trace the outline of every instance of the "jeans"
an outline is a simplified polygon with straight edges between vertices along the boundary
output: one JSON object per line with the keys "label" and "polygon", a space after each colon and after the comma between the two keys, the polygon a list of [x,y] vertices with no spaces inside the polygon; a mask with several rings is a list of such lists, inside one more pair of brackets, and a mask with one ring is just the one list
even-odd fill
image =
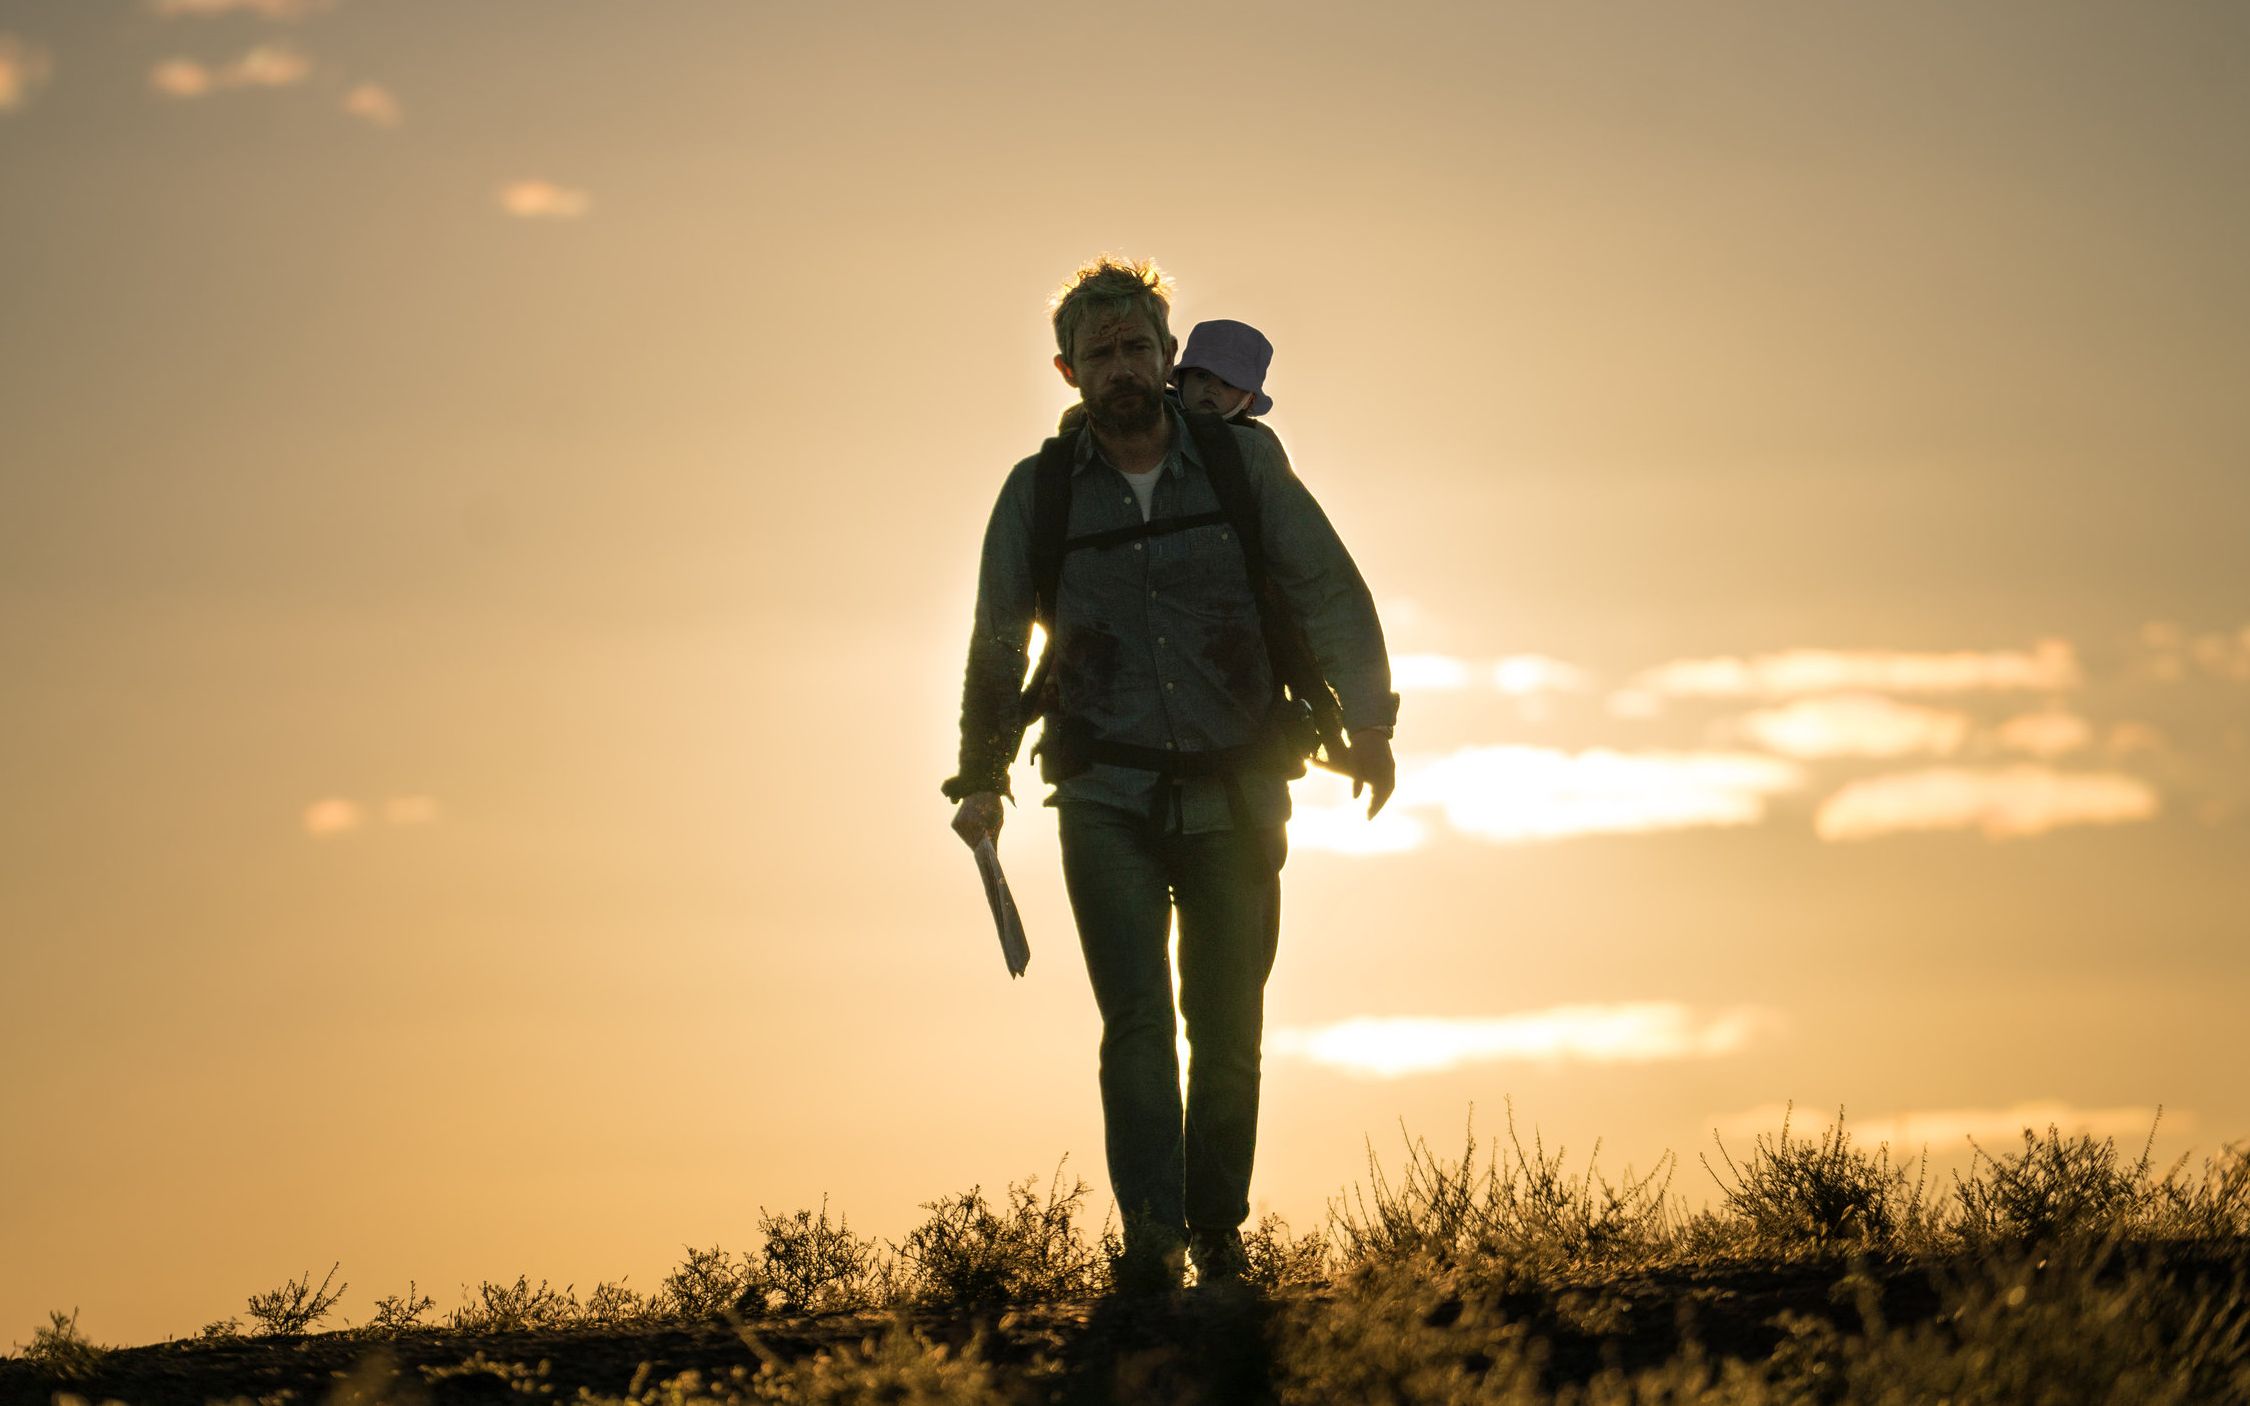
{"label": "jeans", "polygon": [[[1234,1228],[1247,1219],[1258,1108],[1264,984],[1273,967],[1278,942],[1279,876],[1287,845],[1281,826],[1192,832],[1093,802],[1058,806],[1064,875],[1103,1028],[1099,1053],[1107,1164],[1129,1247],[1179,1241],[1185,1228]],[[1180,978],[1178,1013],[1185,1016],[1190,1062],[1184,1111],[1181,1096],[1168,939],[1173,909],[1178,911]]]}

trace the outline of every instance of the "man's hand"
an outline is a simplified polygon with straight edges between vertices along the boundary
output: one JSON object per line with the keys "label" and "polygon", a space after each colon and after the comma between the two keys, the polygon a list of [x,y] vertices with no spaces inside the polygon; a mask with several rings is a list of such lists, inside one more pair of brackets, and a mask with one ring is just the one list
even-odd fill
{"label": "man's hand", "polygon": [[968,847],[974,848],[988,836],[997,841],[1004,819],[1001,797],[998,792],[978,792],[970,795],[960,802],[951,823],[954,830]]}
{"label": "man's hand", "polygon": [[1354,777],[1352,795],[1356,800],[1364,786],[1372,789],[1368,818],[1373,820],[1396,788],[1396,766],[1387,732],[1355,732],[1350,739],[1350,752]]}

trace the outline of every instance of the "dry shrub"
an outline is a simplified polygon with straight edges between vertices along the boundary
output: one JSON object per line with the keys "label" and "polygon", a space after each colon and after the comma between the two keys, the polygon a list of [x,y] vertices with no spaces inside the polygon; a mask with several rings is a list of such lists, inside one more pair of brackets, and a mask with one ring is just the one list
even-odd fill
{"label": "dry shrub", "polygon": [[496,1333],[547,1330],[568,1326],[578,1320],[581,1310],[570,1285],[559,1291],[551,1289],[544,1279],[539,1286],[530,1286],[526,1277],[519,1275],[512,1285],[483,1280],[472,1297],[464,1287],[464,1304],[449,1315],[448,1325],[457,1332]]}
{"label": "dry shrub", "polygon": [[386,1295],[376,1300],[374,1316],[367,1325],[367,1330],[376,1334],[392,1335],[425,1327],[423,1319],[435,1306],[431,1296],[417,1292],[418,1285],[412,1280],[404,1295]]}
{"label": "dry shrub", "polygon": [[923,1204],[931,1217],[910,1232],[898,1250],[901,1262],[899,1291],[906,1299],[930,1305],[983,1305],[1080,1298],[1100,1291],[1108,1277],[1104,1250],[1088,1242],[1075,1222],[1090,1189],[1083,1180],[1072,1179],[1066,1191],[1060,1165],[1044,1198],[1035,1194],[1035,1177],[1008,1186],[1006,1201],[998,1210],[989,1205],[979,1188]]}
{"label": "dry shrub", "polygon": [[761,1303],[766,1311],[793,1314],[862,1310],[873,1306],[886,1295],[889,1275],[878,1242],[853,1235],[843,1217],[832,1221],[825,1198],[818,1213],[802,1209],[787,1215],[770,1215],[760,1208],[762,1243],[759,1260],[739,1303],[746,1308]]}
{"label": "dry shrub", "polygon": [[50,1323],[35,1330],[30,1344],[18,1344],[20,1359],[56,1378],[70,1380],[90,1375],[108,1349],[92,1343],[78,1328],[78,1311],[75,1307],[67,1317],[58,1310],[50,1310]]}
{"label": "dry shrub", "polygon": [[718,1246],[702,1249],[687,1245],[687,1258],[668,1274],[655,1297],[656,1311],[667,1317],[694,1319],[713,1317],[736,1305],[753,1283],[755,1267],[746,1259],[740,1260]]}
{"label": "dry shrub", "polygon": [[1249,1265],[1247,1279],[1262,1293],[1270,1295],[1319,1287],[1330,1279],[1331,1250],[1326,1236],[1316,1230],[1300,1237],[1292,1234],[1285,1219],[1268,1212],[1251,1231],[1243,1233],[1243,1243]]}
{"label": "dry shrub", "polygon": [[1737,1164],[1714,1133],[1714,1141],[1733,1179],[1731,1183],[1705,1157],[1701,1159],[1722,1192],[1725,1205],[1756,1249],[1784,1253],[1797,1249],[1889,1248],[1934,1228],[1925,1198],[1926,1155],[1910,1184],[1904,1167],[1891,1164],[1887,1142],[1872,1154],[1852,1146],[1840,1107],[1836,1123],[1815,1140],[1791,1139],[1787,1112],[1777,1137],[1756,1136],[1750,1156]]}
{"label": "dry shrub", "polygon": [[600,1282],[580,1305],[576,1321],[583,1326],[626,1327],[652,1322],[661,1317],[657,1303],[620,1281]]}
{"label": "dry shrub", "polygon": [[1392,1263],[1422,1257],[1441,1265],[1594,1263],[1638,1257],[1662,1246],[1668,1227],[1664,1202],[1673,1163],[1668,1153],[1647,1176],[1635,1177],[1629,1168],[1616,1184],[1598,1171],[1598,1142],[1582,1174],[1567,1172],[1564,1149],[1548,1155],[1537,1132],[1528,1152],[1516,1132],[1511,1106],[1507,1117],[1509,1161],[1501,1162],[1498,1147],[1486,1149],[1481,1167],[1473,1125],[1465,1132],[1463,1154],[1454,1162],[1434,1153],[1422,1139],[1408,1137],[1405,1167],[1394,1181],[1369,1148],[1369,1185],[1330,1205],[1331,1237],[1345,1268]]}
{"label": "dry shrub", "polygon": [[[1956,1180],[1960,1235],[1970,1246],[2028,1246],[2090,1238],[2124,1236],[2139,1230],[2160,1202],[2156,1188],[2147,1180],[2156,1127],[2152,1122],[2148,1141],[2136,1163],[2121,1164],[2113,1137],[2098,1141],[2086,1134],[2066,1138],[2051,1124],[2043,1138],[2026,1127],[2021,1151],[1994,1158],[1975,1145],[1970,1177]],[[2175,1181],[2179,1169],[2176,1165],[2164,1180]]]}
{"label": "dry shrub", "polygon": [[2206,1159],[2201,1176],[2191,1183],[2177,1175],[2178,1167],[2156,1187],[2147,1214],[2151,1235],[2161,1239],[2216,1242],[2250,1240],[2250,1142],[2225,1145],[2218,1154]]}
{"label": "dry shrub", "polygon": [[310,1285],[309,1271],[266,1293],[251,1295],[245,1311],[271,1335],[296,1335],[315,1325],[329,1313],[348,1288],[348,1284],[338,1286],[331,1292],[328,1287],[341,1263],[336,1262],[317,1289]]}

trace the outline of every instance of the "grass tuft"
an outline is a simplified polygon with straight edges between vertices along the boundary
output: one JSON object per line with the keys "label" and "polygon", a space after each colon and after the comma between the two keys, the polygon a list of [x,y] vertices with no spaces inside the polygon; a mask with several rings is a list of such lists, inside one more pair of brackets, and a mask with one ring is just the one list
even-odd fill
{"label": "grass tuft", "polygon": [[1644,1256],[1663,1245],[1668,1223],[1665,1201],[1673,1165],[1668,1153],[1648,1175],[1635,1177],[1629,1168],[1615,1183],[1598,1170],[1599,1143],[1580,1174],[1570,1171],[1564,1148],[1549,1154],[1536,1130],[1528,1151],[1517,1132],[1511,1104],[1507,1114],[1509,1160],[1502,1163],[1498,1146],[1486,1147],[1481,1165],[1473,1122],[1464,1132],[1463,1151],[1457,1161],[1433,1152],[1425,1141],[1408,1136],[1405,1163],[1395,1179],[1383,1169],[1370,1144],[1368,1183],[1330,1205],[1331,1231],[1338,1255],[1347,1269],[1424,1258],[1441,1267],[1498,1260],[1527,1265],[1615,1263]]}

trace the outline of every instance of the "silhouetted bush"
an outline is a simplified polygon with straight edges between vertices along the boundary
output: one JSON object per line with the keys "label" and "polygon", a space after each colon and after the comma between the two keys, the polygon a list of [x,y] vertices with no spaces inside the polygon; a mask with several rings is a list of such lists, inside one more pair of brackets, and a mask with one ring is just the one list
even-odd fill
{"label": "silhouetted bush", "polygon": [[58,1310],[50,1310],[50,1323],[35,1330],[30,1344],[18,1344],[19,1354],[23,1361],[60,1379],[73,1380],[86,1376],[96,1368],[107,1350],[87,1339],[77,1327],[78,1311],[75,1307],[67,1317]]}
{"label": "silhouetted bush", "polygon": [[662,1316],[652,1299],[628,1287],[622,1281],[612,1282],[606,1281],[598,1284],[578,1307],[576,1322],[586,1326],[621,1327],[650,1322]]}
{"label": "silhouetted bush", "polygon": [[374,1316],[366,1326],[369,1332],[388,1335],[424,1327],[422,1318],[434,1308],[434,1299],[425,1294],[418,1294],[416,1284],[411,1280],[405,1295],[387,1295],[376,1300]]}
{"label": "silhouetted bush", "polygon": [[739,1261],[718,1246],[700,1250],[689,1245],[687,1258],[666,1277],[656,1297],[658,1311],[667,1316],[692,1319],[712,1316],[733,1307],[751,1285],[755,1267],[747,1260]]}
{"label": "silhouetted bush", "polygon": [[[2027,1246],[2090,1237],[2113,1237],[2132,1233],[2159,1203],[2158,1191],[2148,1180],[2155,1128],[2137,1163],[2121,1164],[2113,1137],[2097,1141],[2087,1134],[2064,1138],[2052,1124],[2043,1138],[2025,1128],[2022,1151],[1993,1158],[1976,1145],[1969,1179],[1956,1178],[1960,1234],[1969,1245]],[[2166,1180],[2177,1176],[2177,1165]]]}
{"label": "silhouetted bush", "polygon": [[900,1244],[900,1293],[919,1303],[977,1305],[1083,1297],[1105,1287],[1108,1271],[1104,1250],[1088,1242],[1074,1221],[1090,1188],[1075,1178],[1066,1192],[1059,1166],[1044,1200],[1035,1193],[1035,1178],[1008,1186],[1006,1203],[996,1211],[978,1189],[923,1204],[931,1216]]}
{"label": "silhouetted bush", "polygon": [[[1933,1229],[1924,1193],[1926,1158],[1911,1185],[1903,1168],[1890,1163],[1888,1144],[1880,1144],[1873,1155],[1851,1146],[1841,1108],[1836,1121],[1818,1140],[1792,1140],[1787,1112],[1777,1136],[1757,1135],[1745,1163],[1737,1164],[1714,1133],[1714,1141],[1733,1179],[1730,1184],[1705,1157],[1701,1160],[1721,1190],[1725,1206],[1760,1251],[1784,1253],[1798,1247],[1827,1250],[1839,1247],[1890,1248],[1906,1236]],[[1724,1233],[1708,1236],[1714,1244],[1725,1243]]]}
{"label": "silhouetted bush", "polygon": [[772,1215],[761,1210],[760,1228],[763,1239],[755,1272],[749,1277],[742,1300],[760,1299],[766,1311],[791,1314],[857,1310],[871,1307],[888,1295],[886,1264],[879,1243],[853,1235],[842,1217],[832,1223],[825,1198],[817,1214],[803,1209],[787,1215]]}
{"label": "silhouetted bush", "polygon": [[2164,1239],[2200,1241],[2250,1240],[2250,1143],[2229,1145],[2205,1161],[2202,1176],[2192,1182],[2177,1175],[2178,1168],[2155,1187],[2146,1213],[2151,1234]]}
{"label": "silhouetted bush", "polygon": [[1463,1152],[1456,1162],[1437,1155],[1421,1139],[1408,1137],[1405,1164],[1396,1180],[1384,1171],[1370,1144],[1368,1184],[1330,1206],[1331,1237],[1346,1269],[1423,1257],[1445,1267],[1504,1260],[1516,1265],[1605,1261],[1647,1254],[1662,1245],[1667,1225],[1665,1202],[1672,1162],[1668,1153],[1648,1176],[1634,1177],[1629,1169],[1617,1184],[1598,1173],[1598,1142],[1582,1175],[1567,1174],[1564,1150],[1548,1155],[1537,1133],[1528,1152],[1516,1132],[1510,1107],[1508,1119],[1510,1161],[1501,1163],[1497,1147],[1487,1149],[1481,1168],[1474,1126],[1465,1131]]}
{"label": "silhouetted bush", "polygon": [[1260,1292],[1271,1295],[1325,1285],[1331,1274],[1331,1248],[1325,1235],[1317,1231],[1294,1237],[1284,1219],[1268,1212],[1242,1239],[1249,1265],[1247,1278]]}
{"label": "silhouetted bush", "polygon": [[481,1281],[472,1298],[449,1314],[449,1327],[461,1332],[496,1333],[552,1329],[572,1324],[580,1315],[580,1308],[569,1286],[560,1291],[553,1290],[544,1279],[539,1286],[530,1286],[526,1277],[519,1275],[512,1285]]}
{"label": "silhouetted bush", "polygon": [[316,1324],[328,1314],[348,1288],[348,1284],[337,1286],[332,1293],[328,1287],[340,1265],[334,1264],[317,1289],[310,1285],[309,1271],[264,1294],[254,1294],[248,1299],[246,1312],[270,1334],[295,1335]]}

